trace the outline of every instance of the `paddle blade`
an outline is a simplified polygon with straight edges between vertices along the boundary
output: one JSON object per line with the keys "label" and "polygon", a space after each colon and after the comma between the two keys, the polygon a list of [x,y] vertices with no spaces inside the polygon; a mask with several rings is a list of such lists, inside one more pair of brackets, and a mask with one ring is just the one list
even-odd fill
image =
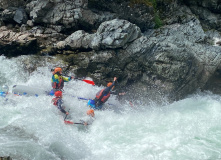
{"label": "paddle blade", "polygon": [[68,121],[64,120],[64,123],[67,124],[74,124],[74,122],[70,121]]}
{"label": "paddle blade", "polygon": [[81,80],[89,84],[95,85],[95,83],[93,81],[89,80]]}

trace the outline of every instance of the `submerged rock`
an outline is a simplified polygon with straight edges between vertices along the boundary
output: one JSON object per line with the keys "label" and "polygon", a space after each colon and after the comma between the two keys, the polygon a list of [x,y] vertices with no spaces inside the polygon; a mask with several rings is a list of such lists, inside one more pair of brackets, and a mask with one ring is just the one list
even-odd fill
{"label": "submerged rock", "polygon": [[0,157],[0,160],[11,160],[13,159],[9,156],[3,156],[5,157]]}

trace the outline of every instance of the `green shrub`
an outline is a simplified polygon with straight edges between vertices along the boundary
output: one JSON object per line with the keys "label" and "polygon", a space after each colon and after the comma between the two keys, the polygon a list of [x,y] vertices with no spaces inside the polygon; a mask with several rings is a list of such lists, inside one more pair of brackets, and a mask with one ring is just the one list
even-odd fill
{"label": "green shrub", "polygon": [[130,2],[132,5],[139,4],[145,4],[145,5],[153,7],[154,11],[154,18],[155,28],[158,28],[162,26],[163,24],[158,13],[157,4],[157,0],[130,0]]}

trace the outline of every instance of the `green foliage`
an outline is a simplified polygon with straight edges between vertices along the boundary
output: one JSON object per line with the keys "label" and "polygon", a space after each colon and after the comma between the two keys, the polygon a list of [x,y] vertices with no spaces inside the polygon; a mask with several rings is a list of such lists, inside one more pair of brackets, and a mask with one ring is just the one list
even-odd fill
{"label": "green foliage", "polygon": [[130,0],[130,1],[132,5],[139,4],[144,4],[148,6],[150,6],[154,8],[154,16],[155,28],[158,28],[162,26],[163,24],[158,13],[157,4],[157,0]]}
{"label": "green foliage", "polygon": [[144,4],[148,6],[152,6],[155,10],[157,6],[156,0],[130,0],[131,4],[134,4],[132,5],[137,4]]}
{"label": "green foliage", "polygon": [[144,4],[148,6],[153,6],[153,4],[154,3],[150,2],[154,0],[130,0],[131,4]]}
{"label": "green foliage", "polygon": [[162,26],[163,24],[158,14],[156,13],[155,12],[154,20],[155,24],[155,28],[158,28]]}

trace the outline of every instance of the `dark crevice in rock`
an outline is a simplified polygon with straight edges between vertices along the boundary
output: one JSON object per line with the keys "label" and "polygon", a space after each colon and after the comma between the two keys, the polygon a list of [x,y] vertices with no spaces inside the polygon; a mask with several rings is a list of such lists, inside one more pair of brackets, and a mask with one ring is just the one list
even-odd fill
{"label": "dark crevice in rock", "polygon": [[208,90],[215,94],[221,94],[221,69],[217,69],[213,76],[210,78],[202,90]]}

